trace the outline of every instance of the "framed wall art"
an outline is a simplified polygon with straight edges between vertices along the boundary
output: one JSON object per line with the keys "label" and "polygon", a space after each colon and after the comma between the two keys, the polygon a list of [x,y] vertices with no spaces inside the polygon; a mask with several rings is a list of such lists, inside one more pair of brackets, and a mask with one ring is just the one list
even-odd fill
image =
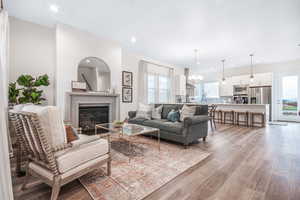
{"label": "framed wall art", "polygon": [[132,88],[123,87],[122,90],[122,102],[125,103],[132,103],[132,95],[133,97],[132,92]]}
{"label": "framed wall art", "polygon": [[71,82],[71,87],[73,92],[83,92],[87,91],[87,86],[86,82],[74,81]]}
{"label": "framed wall art", "polygon": [[122,86],[124,87],[128,87],[132,88],[133,82],[133,76],[132,72],[124,71],[122,71]]}

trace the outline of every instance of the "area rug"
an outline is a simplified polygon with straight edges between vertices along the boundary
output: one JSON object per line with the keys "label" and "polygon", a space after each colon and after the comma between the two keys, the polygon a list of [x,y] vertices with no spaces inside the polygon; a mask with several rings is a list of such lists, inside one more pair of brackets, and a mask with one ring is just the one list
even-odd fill
{"label": "area rug", "polygon": [[[132,147],[129,150],[129,145],[120,141],[112,141],[112,172],[110,177],[105,176],[105,167],[94,171],[80,178],[80,181],[94,200],[139,200],[147,196],[190,168],[207,158],[210,154],[201,150],[195,145],[190,146],[188,149],[184,149],[182,145],[174,144],[162,141],[160,147],[160,152],[157,147],[157,140],[141,136],[136,139],[138,143],[134,143]],[[128,156],[130,156],[130,161]]]}

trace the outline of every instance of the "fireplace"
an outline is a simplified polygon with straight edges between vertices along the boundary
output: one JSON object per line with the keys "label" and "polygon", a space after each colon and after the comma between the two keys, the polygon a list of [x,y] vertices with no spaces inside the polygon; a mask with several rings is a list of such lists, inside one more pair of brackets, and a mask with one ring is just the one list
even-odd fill
{"label": "fireplace", "polygon": [[88,105],[79,105],[79,127],[83,128],[82,129],[82,133],[85,134],[91,135],[95,133],[95,126],[96,124],[107,123],[109,122],[109,106],[99,105],[90,105],[86,104]]}
{"label": "fireplace", "polygon": [[[94,125],[99,119],[95,120],[93,124],[87,122],[91,122],[93,120],[79,119],[80,115],[80,109],[82,109],[82,114],[85,113],[82,117],[86,118],[87,113],[89,109],[88,107],[99,109],[96,107],[102,107],[95,113],[106,113],[104,115],[108,116],[105,121],[103,120],[104,123],[108,122],[110,123],[116,120],[120,120],[120,99],[118,94],[104,94],[100,92],[67,92],[67,105],[65,113],[66,117],[65,120],[70,121],[74,127],[79,127],[83,128],[83,126],[88,127],[93,127],[90,129],[94,129]],[[106,111],[98,111],[104,108],[103,107],[106,107]],[[87,121],[84,123],[82,122],[80,126],[79,121]],[[93,116],[94,114],[89,115]],[[109,109],[108,114],[107,113]],[[98,114],[95,115],[98,116]]]}

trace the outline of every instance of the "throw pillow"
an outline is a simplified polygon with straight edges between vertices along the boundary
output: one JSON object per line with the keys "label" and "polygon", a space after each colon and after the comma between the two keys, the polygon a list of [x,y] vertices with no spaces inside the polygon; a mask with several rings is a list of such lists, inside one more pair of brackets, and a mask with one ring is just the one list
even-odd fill
{"label": "throw pillow", "polygon": [[153,107],[152,112],[152,118],[155,119],[161,119],[162,112],[163,106],[161,105],[157,107],[155,107],[157,108]]}
{"label": "throw pillow", "polygon": [[79,139],[79,137],[75,129],[71,126],[67,125],[68,126],[65,126],[66,131],[67,143],[69,143],[78,139]]}
{"label": "throw pillow", "polygon": [[136,118],[143,118],[151,120],[149,119],[151,119],[152,109],[152,105],[139,104],[139,107],[136,114]]}
{"label": "throw pillow", "polygon": [[195,115],[196,107],[197,106],[190,106],[184,105],[181,110],[180,117],[180,121],[184,121],[184,118],[189,117],[193,117]]}
{"label": "throw pillow", "polygon": [[171,104],[167,105],[169,104],[164,104],[163,106],[162,115],[162,119],[167,119],[167,117],[169,112],[174,109],[174,110],[178,110],[178,106],[174,104]]}
{"label": "throw pillow", "polygon": [[170,121],[175,122],[179,121],[180,117],[179,111],[172,110],[168,113],[167,120]]}

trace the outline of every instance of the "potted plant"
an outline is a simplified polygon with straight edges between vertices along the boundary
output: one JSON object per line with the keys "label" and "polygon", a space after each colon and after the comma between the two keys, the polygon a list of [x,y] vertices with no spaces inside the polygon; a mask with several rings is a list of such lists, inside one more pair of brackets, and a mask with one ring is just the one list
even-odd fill
{"label": "potted plant", "polygon": [[30,75],[22,75],[18,78],[16,82],[13,82],[9,84],[9,101],[11,105],[20,104],[32,103],[35,104],[40,104],[46,99],[42,97],[43,95],[43,90],[40,89],[41,86],[47,86],[50,84],[48,75],[46,73],[45,75],[39,76],[35,78]]}
{"label": "potted plant", "polygon": [[9,95],[8,94],[9,100],[9,107],[11,107],[17,104],[18,104],[18,100],[20,93],[20,89],[17,88],[17,83],[15,82],[13,82],[9,84],[9,91],[8,89]]}

